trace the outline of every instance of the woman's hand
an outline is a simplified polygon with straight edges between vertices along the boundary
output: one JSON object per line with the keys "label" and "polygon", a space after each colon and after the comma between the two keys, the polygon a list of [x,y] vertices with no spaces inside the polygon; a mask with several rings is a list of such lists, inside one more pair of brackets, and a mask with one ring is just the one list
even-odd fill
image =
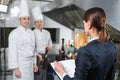
{"label": "woman's hand", "polygon": [[34,64],[34,72],[38,72],[38,68],[36,64]]}
{"label": "woman's hand", "polygon": [[62,76],[65,72],[64,66],[63,66],[61,62],[59,62],[55,61],[54,64],[55,71],[56,71]]}
{"label": "woman's hand", "polygon": [[15,68],[17,69],[14,69],[16,79],[17,78],[21,78],[21,73],[19,69],[20,68]]}

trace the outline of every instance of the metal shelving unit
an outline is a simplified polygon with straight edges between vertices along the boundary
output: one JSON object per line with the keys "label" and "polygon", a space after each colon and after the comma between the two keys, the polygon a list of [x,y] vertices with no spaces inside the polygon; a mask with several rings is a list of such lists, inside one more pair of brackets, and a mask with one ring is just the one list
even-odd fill
{"label": "metal shelving unit", "polygon": [[0,27],[3,27],[3,28],[4,29],[0,28],[0,80],[6,80],[6,53],[5,48],[6,50],[5,45],[5,39],[6,41],[5,36],[5,20],[4,19],[0,20],[0,22],[1,26]]}

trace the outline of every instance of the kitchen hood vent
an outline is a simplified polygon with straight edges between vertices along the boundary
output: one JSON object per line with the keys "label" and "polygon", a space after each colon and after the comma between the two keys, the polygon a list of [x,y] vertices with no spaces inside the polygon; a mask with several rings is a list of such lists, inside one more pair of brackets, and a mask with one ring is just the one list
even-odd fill
{"label": "kitchen hood vent", "polygon": [[72,5],[74,1],[72,0],[55,0],[51,2],[46,5],[42,8],[43,10],[41,11],[46,12],[47,12],[57,8],[59,8],[67,6]]}
{"label": "kitchen hood vent", "polygon": [[42,7],[42,10],[43,14],[52,19],[71,29],[72,29],[72,30],[76,28],[80,28],[83,29],[82,17],[84,13],[85,9],[84,11],[83,9],[78,7],[78,6],[75,5],[75,0],[55,0]]}
{"label": "kitchen hood vent", "polygon": [[55,0],[31,0],[34,1],[40,1],[47,2],[51,2]]}
{"label": "kitchen hood vent", "polygon": [[111,39],[113,41],[116,43],[120,43],[120,31],[111,26],[112,25],[107,24],[106,26],[106,30],[110,33]]}
{"label": "kitchen hood vent", "polygon": [[75,28],[79,28],[83,29],[82,17],[84,13],[84,10],[74,5],[68,5],[70,6],[66,6],[61,8],[54,9],[50,11],[46,12],[43,12],[44,15],[54,20],[67,27],[73,30]]}

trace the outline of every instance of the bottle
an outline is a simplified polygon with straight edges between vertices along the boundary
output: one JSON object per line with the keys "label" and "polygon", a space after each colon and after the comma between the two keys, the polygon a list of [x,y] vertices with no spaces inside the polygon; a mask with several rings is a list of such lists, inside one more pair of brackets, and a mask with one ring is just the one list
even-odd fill
{"label": "bottle", "polygon": [[61,50],[64,51],[65,50],[64,47],[64,38],[62,38],[62,45]]}
{"label": "bottle", "polygon": [[62,43],[61,50],[62,58],[65,59],[65,51],[64,42],[64,38],[62,38]]}
{"label": "bottle", "polygon": [[114,80],[118,80],[119,72],[119,70],[116,70]]}

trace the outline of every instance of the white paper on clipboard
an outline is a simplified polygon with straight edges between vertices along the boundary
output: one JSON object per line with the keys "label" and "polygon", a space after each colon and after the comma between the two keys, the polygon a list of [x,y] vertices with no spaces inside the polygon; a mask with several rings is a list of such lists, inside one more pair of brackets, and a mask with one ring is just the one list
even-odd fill
{"label": "white paper on clipboard", "polygon": [[[63,65],[66,72],[69,77],[72,78],[74,77],[75,69],[75,60],[71,59],[70,60],[66,60],[60,61]],[[54,69],[54,64],[52,63],[50,63],[53,69]],[[55,71],[57,75],[61,78],[60,74]]]}

